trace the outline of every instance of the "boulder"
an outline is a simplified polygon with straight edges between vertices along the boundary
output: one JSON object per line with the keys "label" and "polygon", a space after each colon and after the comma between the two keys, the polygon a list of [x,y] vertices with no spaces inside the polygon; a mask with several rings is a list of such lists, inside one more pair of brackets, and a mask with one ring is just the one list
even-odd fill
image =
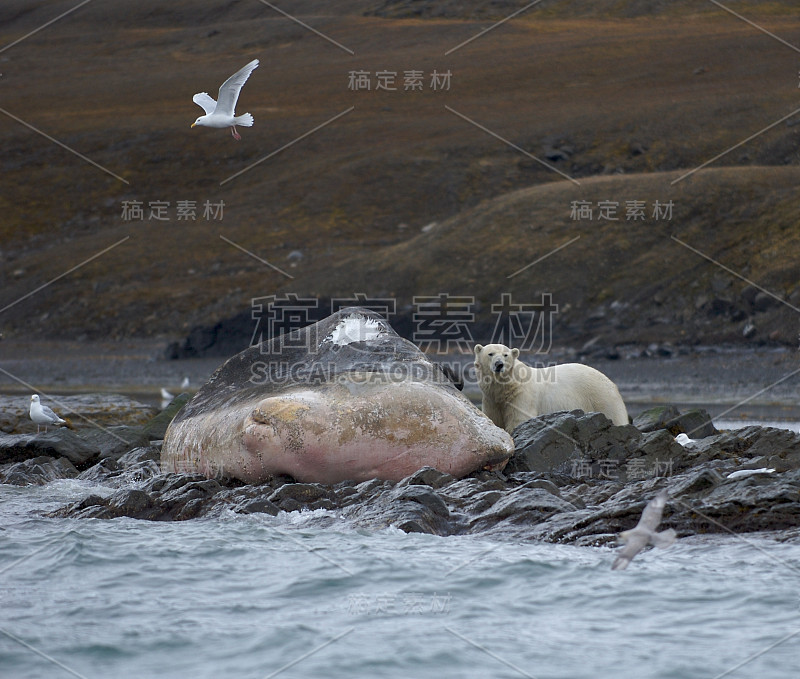
{"label": "boulder", "polygon": [[[662,429],[669,429],[674,427],[680,416],[680,413],[674,405],[668,404],[667,405],[659,406],[645,410],[633,419],[633,425],[642,432],[646,433]],[[679,431],[673,433],[677,435]]]}
{"label": "boulder", "polygon": [[77,477],[79,473],[73,464],[66,458],[55,459],[51,457],[41,456],[0,467],[0,483],[15,485],[43,485],[58,479]]}
{"label": "boulder", "polygon": [[169,425],[176,415],[190,399],[189,393],[181,393],[172,400],[167,407],[146,423],[142,429],[145,436],[150,440],[163,440]]}
{"label": "boulder", "polygon": [[89,466],[100,457],[101,452],[98,446],[84,439],[73,431],[65,428],[51,429],[47,433],[11,435],[7,434],[0,434],[0,464],[22,461],[43,456],[54,458],[65,457],[78,468]]}

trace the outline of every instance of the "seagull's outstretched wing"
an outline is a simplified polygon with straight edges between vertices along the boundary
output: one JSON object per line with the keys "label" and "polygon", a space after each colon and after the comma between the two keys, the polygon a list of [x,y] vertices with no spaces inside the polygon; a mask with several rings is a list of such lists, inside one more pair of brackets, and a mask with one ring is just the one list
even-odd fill
{"label": "seagull's outstretched wing", "polygon": [[664,509],[668,498],[668,494],[666,490],[662,490],[659,494],[654,497],[646,506],[638,523],[636,528],[646,528],[650,531],[655,531],[661,521]]}
{"label": "seagull's outstretched wing", "polygon": [[672,545],[677,539],[677,532],[671,528],[654,534],[650,538],[650,543],[659,548],[666,548]]}
{"label": "seagull's outstretched wing", "polygon": [[251,73],[259,64],[259,60],[255,59],[249,63],[226,80],[221,86],[219,90],[216,112],[233,117],[236,104],[242,87],[249,77]]}
{"label": "seagull's outstretched wing", "polygon": [[217,105],[217,102],[205,92],[194,94],[193,98],[193,102],[201,106],[207,115],[213,113]]}

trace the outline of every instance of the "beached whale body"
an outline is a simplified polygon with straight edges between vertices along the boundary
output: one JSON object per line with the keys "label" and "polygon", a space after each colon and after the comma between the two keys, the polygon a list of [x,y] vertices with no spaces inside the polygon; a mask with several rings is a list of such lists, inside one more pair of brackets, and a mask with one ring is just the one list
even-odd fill
{"label": "beached whale body", "polygon": [[282,473],[304,482],[334,483],[342,480],[401,479],[427,465],[459,477],[481,468],[500,469],[513,452],[513,440],[461,394],[435,365],[411,343],[397,335],[380,315],[361,308],[346,308],[317,323],[247,349],[224,363],[170,423],[162,449],[162,466],[165,470],[201,472],[209,477],[220,475],[255,484]]}

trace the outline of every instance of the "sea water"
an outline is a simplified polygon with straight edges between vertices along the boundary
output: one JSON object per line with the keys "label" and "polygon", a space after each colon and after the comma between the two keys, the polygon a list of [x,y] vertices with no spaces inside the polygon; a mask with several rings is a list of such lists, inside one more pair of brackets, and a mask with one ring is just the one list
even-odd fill
{"label": "sea water", "polygon": [[668,549],[643,551],[625,571],[612,571],[613,549],[491,539],[482,535],[446,537],[356,528],[327,511],[281,513],[277,516],[229,514],[184,522],[45,518],[44,513],[92,493],[107,494],[113,490],[70,479],[35,488],[0,485],[0,678],[204,678],[383,677],[440,679],[474,677],[719,679],[724,676],[769,678],[800,677],[800,539],[781,541],[770,535],[684,537]]}

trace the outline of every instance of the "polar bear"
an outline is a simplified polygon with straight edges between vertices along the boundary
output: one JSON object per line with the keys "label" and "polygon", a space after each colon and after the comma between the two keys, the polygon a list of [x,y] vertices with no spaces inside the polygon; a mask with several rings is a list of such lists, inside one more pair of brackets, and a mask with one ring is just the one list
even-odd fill
{"label": "polar bear", "polygon": [[500,344],[491,344],[484,346],[479,344],[474,347],[476,372],[483,395],[482,406],[483,412],[498,426],[510,433],[520,424],[531,418],[562,410],[580,409],[586,412],[602,412],[616,425],[624,425],[629,423],[626,407],[615,384],[601,372],[586,365],[574,363],[563,364],[542,368],[533,368],[518,360],[519,350]]}

